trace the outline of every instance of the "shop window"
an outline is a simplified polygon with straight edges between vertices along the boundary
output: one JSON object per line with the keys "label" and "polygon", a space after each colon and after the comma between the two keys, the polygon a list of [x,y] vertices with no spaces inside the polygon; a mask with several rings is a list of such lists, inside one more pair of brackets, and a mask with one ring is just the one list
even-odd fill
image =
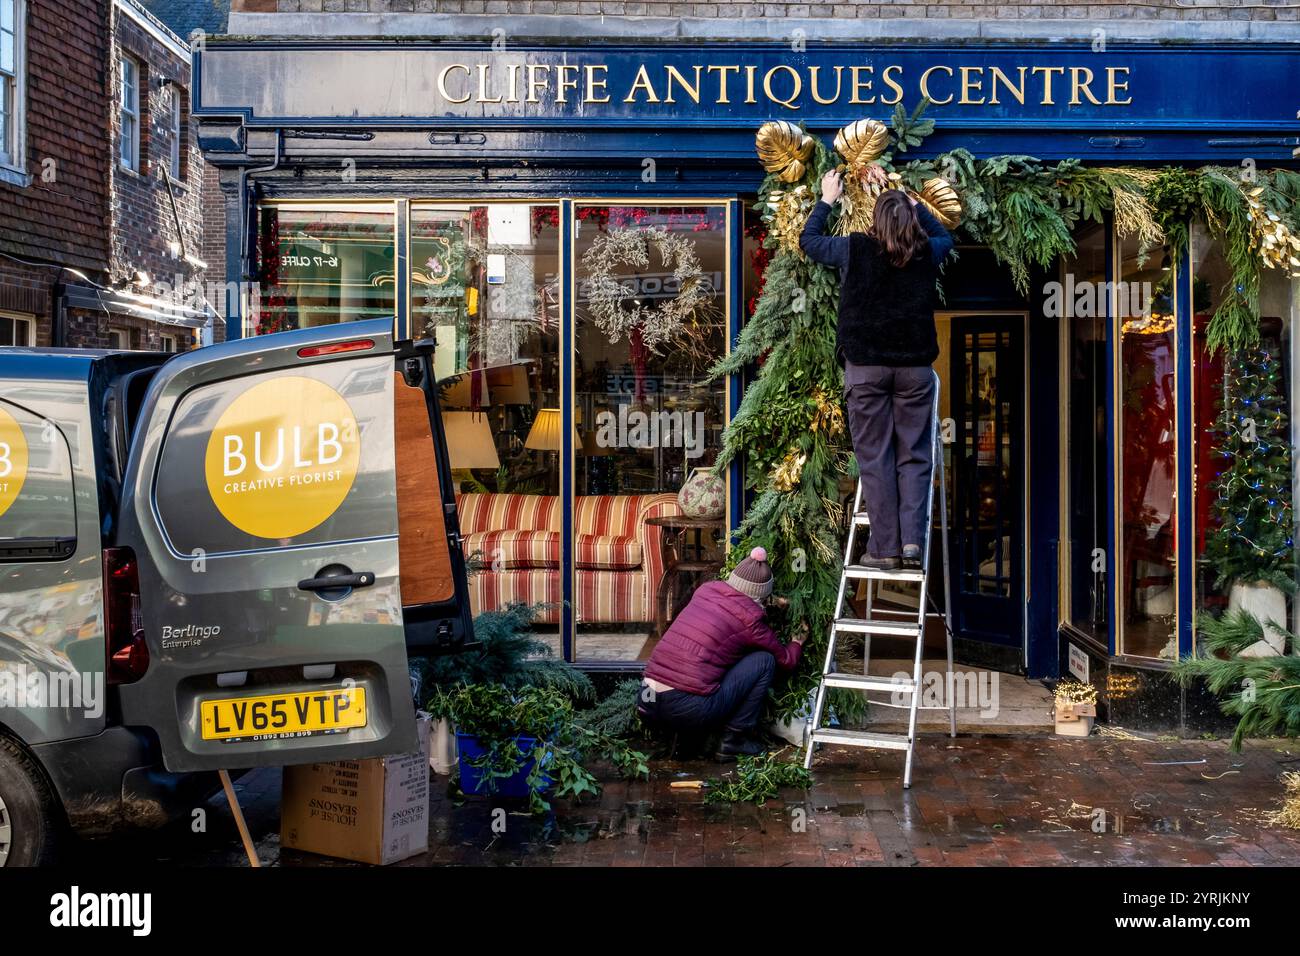
{"label": "shop window", "polygon": [[252,331],[259,334],[379,317],[392,317],[395,313],[395,211],[392,203],[266,206],[260,210],[258,237],[258,272],[260,284],[256,313],[250,316]]}
{"label": "shop window", "polygon": [[1106,325],[1110,302],[1106,293],[1105,226],[1095,225],[1078,234],[1076,256],[1063,262],[1059,319],[1066,337],[1068,362],[1063,430],[1067,444],[1067,468],[1064,476],[1067,505],[1066,580],[1068,592],[1063,618],[1079,630],[1104,644],[1108,639],[1108,499],[1109,495],[1106,416]]}
{"label": "shop window", "polygon": [[1168,660],[1177,658],[1176,619],[1176,512],[1175,507],[1176,441],[1175,402],[1176,394],[1174,264],[1167,250],[1142,250],[1136,238],[1119,239],[1119,279],[1112,302],[1113,322],[1119,331],[1117,363],[1117,406],[1119,467],[1119,553],[1116,568],[1119,601],[1118,652],[1128,656]]}
{"label": "shop window", "polygon": [[[1240,608],[1285,627],[1289,625],[1285,588],[1295,580],[1294,373],[1296,358],[1295,321],[1300,305],[1300,283],[1279,270],[1262,269],[1259,300],[1260,338],[1257,346],[1211,354],[1206,346],[1206,332],[1232,277],[1221,246],[1198,224],[1193,228],[1190,245],[1195,369],[1193,387],[1196,470],[1194,507],[1195,605],[1197,620]],[[1256,648],[1262,655],[1284,650],[1281,636],[1265,630],[1266,648]]]}
{"label": "shop window", "polygon": [[471,204],[416,204],[411,205],[410,305],[412,336],[437,341],[435,359],[449,458],[457,488],[463,546],[470,569],[471,610],[475,615],[520,602],[533,607],[536,633],[560,652],[559,624],[563,600],[561,568],[560,428],[566,402],[561,393],[559,358],[561,310],[559,206],[552,204],[503,203]]}
{"label": "shop window", "polygon": [[[709,381],[709,368],[726,353],[728,224],[726,207],[577,205],[574,220],[575,304],[573,427],[575,452],[574,551],[574,607],[578,660],[647,658],[655,637],[689,597],[694,585],[716,574],[723,556],[725,485],[711,482],[707,470],[716,460],[727,417],[725,380]],[[717,517],[687,518],[678,503],[678,492],[690,481],[692,497],[703,503],[714,502]]]}
{"label": "shop window", "polygon": [[0,346],[29,346],[33,344],[33,334],[34,322],[31,316],[0,312]]}

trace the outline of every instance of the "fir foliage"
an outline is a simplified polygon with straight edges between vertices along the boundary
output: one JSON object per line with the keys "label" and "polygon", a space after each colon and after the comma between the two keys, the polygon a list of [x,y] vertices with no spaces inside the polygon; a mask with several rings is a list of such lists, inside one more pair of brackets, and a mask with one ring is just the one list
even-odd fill
{"label": "fir foliage", "polygon": [[1216,458],[1223,468],[1212,481],[1214,526],[1207,536],[1204,558],[1214,572],[1216,589],[1235,582],[1266,582],[1292,594],[1295,590],[1296,561],[1293,539],[1294,515],[1291,497],[1292,456],[1282,362],[1275,348],[1259,347],[1237,351],[1227,358],[1220,416],[1215,440]]}
{"label": "fir foliage", "polygon": [[1222,618],[1205,618],[1199,622],[1200,646],[1205,656],[1185,659],[1175,666],[1175,676],[1185,687],[1202,678],[1211,692],[1222,697],[1221,706],[1224,713],[1239,718],[1231,743],[1233,750],[1240,750],[1244,738],[1272,734],[1297,735],[1300,731],[1300,657],[1295,656],[1296,637],[1269,623],[1271,629],[1286,636],[1284,655],[1275,657],[1251,658],[1239,656],[1241,651],[1264,639],[1264,626],[1249,612],[1238,610],[1225,613]]}

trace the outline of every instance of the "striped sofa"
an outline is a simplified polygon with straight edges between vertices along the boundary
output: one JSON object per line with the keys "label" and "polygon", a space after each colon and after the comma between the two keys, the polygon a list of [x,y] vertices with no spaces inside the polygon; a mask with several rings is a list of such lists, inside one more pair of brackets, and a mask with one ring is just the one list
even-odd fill
{"label": "striped sofa", "polygon": [[[574,519],[575,609],[578,623],[653,623],[655,592],[663,571],[661,529],[645,524],[650,517],[682,513],[674,494],[588,496],[575,498]],[[465,557],[477,554],[483,569],[469,578],[473,614],[518,602],[551,605],[537,613],[539,623],[559,623],[562,598],[560,571],[562,511],[560,496],[514,494],[468,493],[456,497]]]}

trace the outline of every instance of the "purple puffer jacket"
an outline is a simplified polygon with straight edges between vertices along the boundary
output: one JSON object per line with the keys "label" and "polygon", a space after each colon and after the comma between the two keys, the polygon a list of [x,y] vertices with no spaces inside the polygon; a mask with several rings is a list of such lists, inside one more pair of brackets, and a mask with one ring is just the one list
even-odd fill
{"label": "purple puffer jacket", "polygon": [[655,647],[645,669],[645,677],[692,694],[709,695],[716,691],[724,674],[744,656],[757,650],[773,653],[778,669],[791,670],[800,662],[802,643],[782,644],[765,622],[763,608],[751,598],[722,581],[714,580],[701,585]]}

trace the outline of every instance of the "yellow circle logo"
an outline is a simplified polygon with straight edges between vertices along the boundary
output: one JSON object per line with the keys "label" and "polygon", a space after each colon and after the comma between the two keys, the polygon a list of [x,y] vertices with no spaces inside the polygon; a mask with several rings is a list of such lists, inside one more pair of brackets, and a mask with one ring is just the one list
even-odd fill
{"label": "yellow circle logo", "polygon": [[341,505],[355,480],[360,454],[360,432],[350,405],[336,390],[318,381],[300,376],[286,376],[255,385],[237,397],[222,414],[208,440],[205,458],[205,476],[210,496],[222,515],[240,530],[263,539],[288,539],[311,530],[329,518]]}
{"label": "yellow circle logo", "polygon": [[14,503],[24,484],[28,469],[28,445],[21,426],[8,412],[0,407],[0,516],[4,515]]}

